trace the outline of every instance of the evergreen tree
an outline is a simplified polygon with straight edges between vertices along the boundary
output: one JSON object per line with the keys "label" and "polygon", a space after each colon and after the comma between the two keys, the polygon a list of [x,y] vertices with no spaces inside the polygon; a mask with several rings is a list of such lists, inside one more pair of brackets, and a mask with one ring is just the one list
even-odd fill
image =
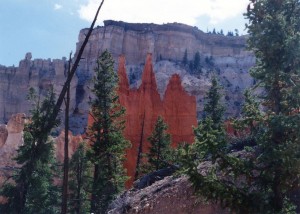
{"label": "evergreen tree", "polygon": [[196,159],[202,160],[208,156],[212,156],[213,162],[219,153],[219,150],[223,150],[226,144],[225,137],[225,133],[223,121],[223,116],[225,109],[220,103],[221,94],[219,93],[220,87],[215,76],[212,76],[212,85],[206,95],[205,100],[207,100],[204,107],[205,118],[199,122],[198,127],[194,129],[195,137],[196,135],[196,140],[195,144],[192,149],[195,152],[199,151],[202,155]]}
{"label": "evergreen tree", "polygon": [[87,213],[90,211],[90,200],[89,200],[91,188],[92,175],[91,164],[88,160],[86,154],[86,149],[83,143],[81,143],[73,155],[70,161],[70,173],[69,186],[70,192],[69,207],[69,211],[76,214]]}
{"label": "evergreen tree", "polygon": [[253,96],[250,91],[251,90],[246,90],[244,94],[245,100],[244,104],[242,108],[242,114],[241,112],[242,117],[235,121],[236,128],[239,130],[244,130],[249,129],[250,133],[248,134],[251,136],[256,135],[259,129],[259,125],[257,123],[258,121],[262,121],[263,117],[262,113],[259,109],[259,103],[257,100],[258,98]]}
{"label": "evergreen tree", "polygon": [[235,36],[239,36],[239,32],[238,29],[233,30],[235,31]]}
{"label": "evergreen tree", "polygon": [[190,61],[189,64],[190,73],[193,73],[194,71],[194,65],[193,61]]}
{"label": "evergreen tree", "polygon": [[285,200],[292,189],[299,185],[300,173],[300,136],[299,134],[300,122],[298,110],[300,105],[299,82],[300,63],[299,59],[300,55],[300,2],[297,0],[284,0],[280,1],[264,0],[258,0],[249,5],[246,16],[249,20],[248,31],[250,36],[248,41],[250,50],[253,50],[257,59],[257,63],[251,71],[252,76],[258,81],[258,85],[264,87],[264,96],[262,102],[266,109],[266,114],[263,122],[264,128],[264,132],[257,138],[257,143],[262,153],[257,158],[257,165],[263,164],[265,166],[261,171],[262,178],[260,178],[263,183],[258,189],[265,190],[266,188],[269,192],[264,191],[266,200],[272,208],[273,212],[281,212],[285,207]]}
{"label": "evergreen tree", "polygon": [[148,139],[150,143],[150,148],[149,152],[146,156],[148,160],[148,168],[147,172],[150,172],[156,170],[156,171],[162,168],[169,166],[169,164],[168,164],[171,159],[170,134],[166,133],[167,128],[168,128],[166,124],[164,123],[163,119],[160,115],[157,120],[153,131],[151,135]]}
{"label": "evergreen tree", "polygon": [[214,124],[215,128],[217,128],[223,125],[223,116],[225,109],[220,103],[221,95],[219,91],[221,89],[215,76],[213,76],[211,81],[212,83],[212,85],[207,94],[205,98],[207,101],[204,106],[204,111],[206,115],[207,116],[211,117],[212,120]]}
{"label": "evergreen tree", "polygon": [[96,97],[91,102],[91,109],[94,122],[89,131],[89,135],[92,142],[93,142],[90,156],[90,160],[94,167],[91,204],[91,212],[96,213],[105,213],[109,203],[124,187],[124,183],[127,179],[123,165],[125,150],[129,145],[128,141],[125,140],[122,134],[124,127],[124,122],[123,117],[125,109],[120,106],[116,92],[118,80],[116,73],[114,71],[114,63],[112,55],[106,50],[101,55],[97,61],[97,65],[95,69],[94,86],[92,91]]}
{"label": "evergreen tree", "polygon": [[[8,197],[8,203],[0,206],[1,213],[48,213],[57,213],[59,209],[59,190],[53,183],[53,178],[57,169],[55,169],[53,142],[48,139],[48,133],[44,133],[40,132],[40,128],[47,118],[48,114],[52,112],[55,104],[55,96],[52,88],[44,99],[36,95],[35,91],[31,87],[28,98],[33,102],[33,109],[30,111],[31,115],[31,122],[25,126],[24,133],[24,145],[20,146],[16,159],[17,163],[21,166],[20,168],[13,177],[13,184],[6,184],[1,191],[2,196]],[[58,120],[54,122],[57,126],[59,122]]]}
{"label": "evergreen tree", "polygon": [[228,31],[226,36],[234,36],[233,32],[232,31]]}
{"label": "evergreen tree", "polygon": [[[251,130],[249,134],[257,146],[247,148],[237,153],[227,153],[228,144],[224,140],[221,133],[217,133],[212,130],[201,128],[203,135],[197,137],[199,143],[196,142],[192,149],[186,150],[187,171],[193,184],[200,193],[211,199],[219,201],[225,206],[229,207],[237,213],[295,213],[295,206],[292,202],[291,193],[294,189],[299,187],[300,179],[300,152],[299,131],[300,125],[299,108],[300,104],[299,81],[300,63],[299,58],[300,50],[300,2],[296,0],[284,0],[280,1],[266,0],[257,0],[250,3],[246,16],[249,20],[248,30],[249,34],[249,47],[254,51],[257,62],[251,72],[252,76],[258,80],[258,86],[265,88],[260,102],[264,107],[264,114],[260,113],[257,103],[246,92],[246,102],[243,109],[243,116],[242,120],[244,127],[249,126]],[[198,173],[199,166],[198,164],[208,159],[210,152],[216,161],[214,165],[203,173]],[[217,149],[204,150],[212,143],[217,146]],[[207,130],[207,136],[204,136],[203,130]],[[216,140],[210,141],[215,136]],[[196,161],[190,157],[196,157]]]}
{"label": "evergreen tree", "polygon": [[187,53],[187,49],[185,49],[185,50],[182,62],[184,66],[187,66],[188,64],[188,58]]}
{"label": "evergreen tree", "polygon": [[194,72],[195,73],[200,73],[201,71],[201,60],[199,51],[197,51],[194,56],[193,66]]}

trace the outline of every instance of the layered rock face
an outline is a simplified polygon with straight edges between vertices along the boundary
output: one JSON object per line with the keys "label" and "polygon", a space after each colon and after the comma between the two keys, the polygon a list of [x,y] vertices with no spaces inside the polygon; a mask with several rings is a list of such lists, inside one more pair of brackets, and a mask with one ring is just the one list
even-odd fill
{"label": "layered rock face", "polygon": [[[197,28],[177,23],[160,25],[152,24],[134,24],[112,21],[105,21],[105,26],[94,28],[71,86],[71,113],[70,124],[72,132],[76,134],[83,133],[86,126],[89,109],[88,101],[91,96],[92,78],[96,60],[101,52],[107,49],[112,53],[116,61],[120,54],[125,54],[127,61],[126,66],[129,84],[129,88],[138,88],[141,84],[144,65],[144,58],[147,53],[152,53],[152,60],[158,92],[162,99],[173,74],[178,74],[182,81],[183,88],[191,95],[196,96],[198,119],[202,114],[205,94],[210,86],[210,76],[215,72],[223,87],[223,101],[227,108],[226,116],[238,116],[243,98],[243,90],[252,85],[253,81],[250,77],[248,71],[255,61],[253,54],[245,50],[246,37],[231,37],[204,33]],[[30,52],[20,62],[18,67],[8,67],[0,66],[0,123],[7,123],[11,115],[20,112],[29,113],[30,105],[26,100],[29,87],[35,87],[40,95],[46,94],[47,88],[53,85],[58,94],[64,82],[68,63],[66,58],[53,60],[33,59]],[[181,62],[183,58],[185,50],[187,50],[188,61],[192,61],[196,52],[199,51],[201,59],[202,72],[196,75],[190,72],[188,66],[183,66]],[[80,32],[77,46],[78,51],[88,29],[82,29]]]}
{"label": "layered rock face", "polygon": [[137,164],[139,152],[147,152],[149,148],[149,143],[146,139],[151,135],[158,116],[162,116],[168,125],[168,132],[171,134],[172,146],[176,147],[178,143],[183,142],[192,143],[194,136],[192,126],[197,126],[196,113],[196,100],[194,96],[191,96],[186,93],[181,85],[181,81],[179,75],[173,75],[167,87],[163,100],[162,101],[157,89],[157,86],[152,64],[152,55],[148,53],[146,60],[142,78],[142,83],[138,89],[130,89],[125,67],[125,56],[120,56],[118,73],[120,82],[119,83],[119,92],[120,102],[126,109],[126,127],[124,131],[125,138],[131,141],[132,147],[127,150],[125,166],[131,179],[129,183],[133,181]]}
{"label": "layered rock face", "polygon": [[[153,53],[153,61],[157,61],[160,58],[176,61],[181,61],[183,57],[185,50],[187,50],[189,59],[193,58],[194,54],[198,51],[203,54],[211,56],[224,58],[222,63],[229,63],[230,55],[242,59],[250,54],[245,49],[245,37],[229,37],[213,34],[207,34],[203,32],[196,27],[192,27],[187,25],[176,23],[170,23],[162,25],[152,24],[135,24],[108,20],[104,22],[104,27],[98,27],[94,30],[84,54],[86,60],[96,59],[100,51],[100,53],[107,49],[116,57],[121,53],[125,54],[128,64],[138,64],[144,62],[144,56],[148,53]],[[77,50],[82,43],[88,30],[87,28],[80,31],[79,37],[79,41],[77,45]],[[238,63],[252,63],[244,60]]]}
{"label": "layered rock face", "polygon": [[[5,67],[0,65],[0,123],[6,124],[12,115],[21,112],[28,114],[31,107],[31,103],[27,99],[28,92],[31,87],[35,89],[38,95],[43,97],[52,86],[56,94],[59,94],[66,79],[66,75],[68,67],[68,63],[67,58],[50,60],[38,59],[32,60],[32,56],[31,53],[26,53],[25,59],[21,60],[18,67]],[[76,108],[76,95],[77,77],[75,77],[71,84],[71,112],[74,112]],[[76,131],[76,123],[72,123],[72,128]],[[74,114],[72,114],[72,119],[74,118]],[[65,109],[63,105],[61,109]]]}
{"label": "layered rock face", "polygon": [[[141,83],[141,79],[144,65],[144,57],[148,53],[152,53],[153,66],[155,72],[158,90],[162,98],[168,83],[174,73],[178,74],[182,80],[182,85],[189,94],[196,96],[198,118],[201,116],[204,102],[204,97],[211,84],[210,80],[212,73],[216,74],[223,88],[223,101],[227,108],[226,116],[238,116],[240,112],[240,108],[243,101],[243,92],[245,88],[252,86],[253,81],[248,72],[249,68],[254,64],[255,59],[252,53],[246,50],[246,36],[234,37],[204,33],[197,28],[182,24],[174,23],[161,25],[151,24],[133,24],[122,22],[118,22],[109,20],[104,22],[106,24],[102,27],[98,27],[94,30],[83,55],[83,59],[78,70],[79,78],[85,81],[91,76],[98,55],[106,49],[112,53],[117,62],[119,54],[125,54],[127,62],[126,66],[130,87],[139,87]],[[196,52],[200,53],[202,72],[198,74],[190,74],[188,66],[182,66],[182,60],[186,49],[189,62],[193,60]],[[80,31],[77,49],[82,44],[88,29],[84,29]],[[86,91],[87,87],[83,87],[83,91]]]}

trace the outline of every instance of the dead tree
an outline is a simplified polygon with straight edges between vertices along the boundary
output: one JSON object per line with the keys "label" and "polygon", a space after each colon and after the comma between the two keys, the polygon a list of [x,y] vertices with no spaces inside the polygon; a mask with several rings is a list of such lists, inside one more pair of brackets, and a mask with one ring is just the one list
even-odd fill
{"label": "dead tree", "polygon": [[86,36],[84,41],[79,50],[73,65],[65,83],[59,96],[53,111],[50,113],[47,121],[41,128],[41,132],[47,132],[49,133],[52,128],[53,128],[55,120],[57,117],[60,111],[60,109],[67,91],[69,85],[73,77],[81,59],[84,50],[87,44],[96,22],[99,13],[102,6],[104,2],[104,0],[102,0],[102,1],[98,8],[93,21]]}
{"label": "dead tree", "polygon": [[[64,154],[63,174],[63,183],[62,202],[61,213],[64,214],[68,213],[67,212],[68,194],[68,183],[69,163],[68,149],[69,139],[68,135],[69,131],[69,116],[70,96],[70,81],[69,84],[67,86],[67,92],[65,100],[65,135]],[[71,61],[72,52],[71,54],[70,52],[69,60],[67,77],[70,75]]]}

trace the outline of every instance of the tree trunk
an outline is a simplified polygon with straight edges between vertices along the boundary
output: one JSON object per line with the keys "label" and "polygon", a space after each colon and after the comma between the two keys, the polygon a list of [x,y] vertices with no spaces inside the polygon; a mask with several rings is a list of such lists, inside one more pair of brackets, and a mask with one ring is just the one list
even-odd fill
{"label": "tree trunk", "polygon": [[[63,184],[62,203],[61,212],[62,214],[66,214],[67,213],[68,193],[68,181],[69,165],[68,148],[69,140],[68,136],[69,130],[69,115],[70,95],[70,81],[67,86],[67,92],[65,102],[65,107],[66,105],[65,112],[65,135],[64,154],[64,164],[63,168],[64,168],[63,180]],[[71,59],[72,52],[71,54],[70,52],[69,60],[69,64],[67,77],[70,75]]]}
{"label": "tree trunk", "polygon": [[141,155],[143,151],[142,152],[143,143],[144,129],[145,115],[145,111],[144,113],[142,123],[142,127],[140,141],[138,151],[137,157],[136,168],[134,180],[138,180],[137,179],[139,175],[140,165],[141,159]]}
{"label": "tree trunk", "polygon": [[104,0],[102,0],[102,1],[99,7],[98,8],[93,21],[91,25],[84,41],[79,50],[76,58],[69,75],[65,83],[59,96],[53,111],[49,116],[49,118],[47,121],[47,123],[43,124],[43,127],[41,127],[41,133],[45,133],[50,132],[50,131],[54,125],[55,120],[57,117],[64,99],[65,95],[67,91],[67,86],[71,81],[75,73],[81,59],[81,57],[85,48],[85,47],[88,42],[90,36],[92,32],[97,19],[99,13],[102,6],[104,2]]}
{"label": "tree trunk", "polygon": [[95,195],[94,189],[95,191],[95,186],[97,186],[96,183],[98,181],[99,173],[99,166],[97,163],[94,167],[93,185],[93,189],[91,199],[91,213],[95,213],[97,207],[96,206],[98,199],[97,201],[98,197],[96,193]]}

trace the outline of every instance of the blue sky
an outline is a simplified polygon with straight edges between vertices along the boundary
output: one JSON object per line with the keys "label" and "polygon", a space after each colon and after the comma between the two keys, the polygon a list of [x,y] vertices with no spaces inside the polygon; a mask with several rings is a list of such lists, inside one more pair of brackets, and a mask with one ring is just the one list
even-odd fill
{"label": "blue sky", "polygon": [[[89,27],[97,6],[101,0],[0,0],[0,64],[8,66],[15,64],[17,67],[19,62],[25,55],[28,51],[32,53],[33,58],[61,58],[69,55],[70,51],[75,51],[79,30],[83,28]],[[225,33],[230,30],[238,29],[240,33],[245,34],[244,30],[245,22],[242,13],[245,11],[248,0],[150,0],[105,0],[102,10],[100,13],[98,24],[101,25],[103,20],[108,19],[120,20],[130,22],[148,22],[161,24],[171,22],[178,22],[196,26],[205,32],[214,28],[219,31],[221,28]]]}

